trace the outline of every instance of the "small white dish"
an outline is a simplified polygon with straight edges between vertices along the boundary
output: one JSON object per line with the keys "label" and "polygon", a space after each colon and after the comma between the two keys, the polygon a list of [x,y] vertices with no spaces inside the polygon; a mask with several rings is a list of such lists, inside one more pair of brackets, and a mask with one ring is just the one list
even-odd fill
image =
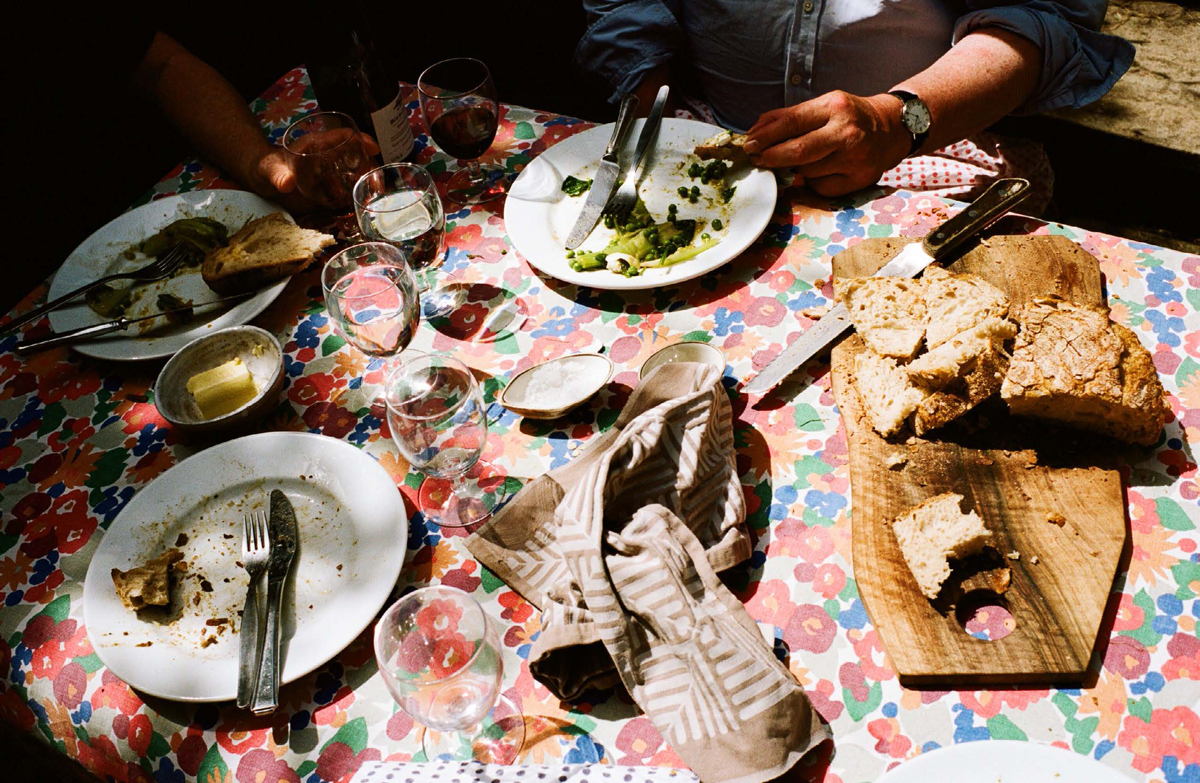
{"label": "small white dish", "polygon": [[989,740],[962,743],[933,750],[905,761],[879,779],[878,783],[989,783],[1126,783],[1129,779],[1110,766],[1067,749],[1030,741],[1006,740]]}
{"label": "small white dish", "polygon": [[[164,418],[182,433],[190,435],[210,435],[248,427],[258,421],[274,404],[282,388],[284,378],[282,350],[274,335],[256,326],[235,326],[200,338],[187,344],[166,363],[155,382],[154,397],[155,405]],[[197,374],[221,365],[235,358],[240,358],[251,374],[259,391],[256,397],[239,408],[221,416],[205,419],[187,387],[188,380]]]}
{"label": "small white dish", "polygon": [[[599,354],[575,354],[557,358],[534,366],[520,373],[512,379],[501,394],[500,401],[502,406],[524,417],[532,419],[555,419],[584,403],[608,383],[614,372],[614,364],[606,357]],[[554,378],[553,372],[565,373],[572,364],[578,366],[585,381],[581,381],[569,397],[546,403],[536,400],[537,388],[531,389],[529,384],[545,383]]]}
{"label": "small white dish", "polygon": [[639,372],[639,380],[644,379],[651,371],[664,364],[682,362],[692,362],[709,364],[724,372],[726,361],[724,354],[720,349],[707,343],[696,341],[684,341],[666,346],[653,354],[644,361]]}

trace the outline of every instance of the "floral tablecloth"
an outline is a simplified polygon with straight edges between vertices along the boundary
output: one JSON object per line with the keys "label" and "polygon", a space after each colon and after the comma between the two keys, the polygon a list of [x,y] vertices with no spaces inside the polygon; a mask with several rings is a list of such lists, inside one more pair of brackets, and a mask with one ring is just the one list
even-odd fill
{"label": "floral tablecloth", "polygon": [[[1133,555],[1113,587],[1111,630],[1085,689],[918,691],[900,687],[857,592],[851,567],[848,452],[825,366],[810,366],[811,382],[792,382],[788,403],[760,411],[735,398],[737,457],[757,546],[751,562],[728,579],[834,730],[835,752],[814,760],[804,773],[814,781],[871,782],[897,763],[942,746],[999,738],[1053,743],[1100,760],[1130,777],[1175,783],[1200,781],[1200,685],[1198,509],[1200,486],[1190,440],[1200,435],[1200,258],[1106,235],[1032,220],[1026,230],[1066,235],[1101,260],[1115,319],[1130,326],[1151,349],[1175,415],[1154,448],[1125,451]],[[317,671],[284,688],[280,712],[257,719],[228,705],[185,705],[144,697],[109,673],[91,648],[82,619],[82,579],[103,532],[139,489],[192,452],[159,416],[148,394],[157,366],[97,363],[61,349],[19,359],[12,336],[0,340],[0,673],[0,715],[106,778],[125,781],[347,781],[364,759],[409,759],[419,752],[418,728],[391,700],[374,667],[369,630]],[[710,340],[727,354],[727,386],[749,377],[811,323],[803,311],[830,301],[830,256],[867,237],[918,236],[955,209],[935,197],[877,191],[831,202],[788,189],[763,236],[733,264],[694,282],[624,295],[563,285],[537,275],[507,242],[501,204],[449,212],[443,284],[469,284],[472,299],[442,325],[424,324],[413,347],[454,352],[485,377],[492,424],[485,459],[508,475],[511,488],[571,459],[595,432],[610,426],[637,380],[640,363],[662,345],[684,339]],[[578,704],[560,703],[530,677],[526,657],[540,626],[537,612],[467,554],[460,533],[427,525],[416,509],[422,479],[399,458],[372,392],[381,370],[333,334],[314,269],[296,278],[257,323],[274,332],[286,348],[284,397],[263,428],[316,432],[351,442],[378,460],[395,479],[409,512],[409,552],[398,589],[440,581],[472,592],[501,626],[507,693],[527,715],[530,739],[522,761],[678,766],[680,761],[633,704],[613,693],[597,692]],[[616,376],[589,405],[556,423],[525,421],[493,402],[503,380],[534,362],[603,346],[617,366]],[[500,131],[485,159],[517,172],[536,154],[588,124],[543,112],[504,106]],[[275,139],[291,119],[316,107],[302,69],[288,73],[252,106]],[[174,169],[146,198],[231,185],[196,160]],[[505,301],[524,315],[495,339],[467,338],[495,304]],[[420,162],[444,180],[448,160],[430,144],[412,104]],[[1005,617],[994,615],[969,629],[981,637],[1003,632]],[[44,285],[20,303],[19,314],[45,298]],[[47,332],[45,320],[25,332]]]}

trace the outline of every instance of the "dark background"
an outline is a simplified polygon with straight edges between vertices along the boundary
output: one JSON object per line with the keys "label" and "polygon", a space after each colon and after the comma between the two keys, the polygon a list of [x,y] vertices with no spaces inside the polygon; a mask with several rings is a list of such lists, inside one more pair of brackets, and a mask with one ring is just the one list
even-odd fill
{"label": "dark background", "polygon": [[[172,9],[124,6],[91,19],[50,8],[4,30],[6,94],[19,110],[6,112],[6,236],[17,240],[5,265],[5,282],[0,287],[0,313],[8,311],[93,231],[122,212],[191,151],[154,108],[131,94],[125,77],[151,29],[160,28],[225,75],[249,102],[288,70],[336,47],[349,23],[371,39],[394,77],[413,84],[424,66],[450,56],[469,55],[489,63],[501,101],[598,121],[609,121],[615,113],[605,102],[606,89],[571,67],[572,55],[586,23],[578,0],[443,0],[430,3],[405,0],[392,3],[185,5]],[[1047,218],[1170,246],[1175,236],[1196,241],[1194,167],[1182,167],[1164,150],[1043,118],[1022,118],[1003,122],[998,130],[1043,141],[1056,172],[1055,200]]]}

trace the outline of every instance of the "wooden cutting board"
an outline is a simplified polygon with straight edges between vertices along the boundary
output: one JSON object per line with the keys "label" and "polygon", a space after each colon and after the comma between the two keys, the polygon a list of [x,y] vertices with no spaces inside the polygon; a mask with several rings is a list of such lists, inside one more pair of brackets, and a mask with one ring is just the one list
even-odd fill
{"label": "wooden cutting board", "polygon": [[[1009,418],[1001,403],[991,401],[986,426],[974,432],[932,432],[924,439],[898,437],[889,442],[873,431],[850,379],[855,355],[864,348],[861,339],[853,333],[832,350],[833,387],[847,431],[852,499],[853,571],[862,599],[903,685],[963,687],[1037,683],[1077,684],[1085,675],[1126,538],[1126,506],[1110,443]],[[994,533],[996,557],[1011,569],[1011,584],[1002,596],[977,586],[986,579],[976,578],[958,591],[956,607],[929,601],[919,592],[888,522],[924,500],[947,491],[960,493]],[[970,250],[949,268],[975,274],[1004,290],[1016,305],[1034,296],[1053,293],[1082,304],[1104,302],[1097,260],[1064,237],[994,236]],[[868,239],[833,258],[834,277],[871,276],[908,241],[901,239]],[[1017,623],[1010,635],[992,642],[973,638],[962,627],[973,606],[996,604],[1006,607]],[[903,465],[888,467],[893,454],[907,459]],[[1063,525],[1047,520],[1052,513],[1066,519]],[[955,591],[944,588],[939,603]]]}

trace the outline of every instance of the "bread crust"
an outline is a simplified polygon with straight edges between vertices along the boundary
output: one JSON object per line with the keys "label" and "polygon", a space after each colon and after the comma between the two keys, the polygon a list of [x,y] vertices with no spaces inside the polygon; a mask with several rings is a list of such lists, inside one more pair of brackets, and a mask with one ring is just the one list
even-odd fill
{"label": "bread crust", "polygon": [[268,284],[300,272],[310,264],[320,250],[335,243],[334,237],[320,232],[298,227],[280,212],[252,220],[230,237],[227,245],[213,249],[207,254],[202,265],[201,274],[206,284],[214,291],[224,296],[253,291]]}

